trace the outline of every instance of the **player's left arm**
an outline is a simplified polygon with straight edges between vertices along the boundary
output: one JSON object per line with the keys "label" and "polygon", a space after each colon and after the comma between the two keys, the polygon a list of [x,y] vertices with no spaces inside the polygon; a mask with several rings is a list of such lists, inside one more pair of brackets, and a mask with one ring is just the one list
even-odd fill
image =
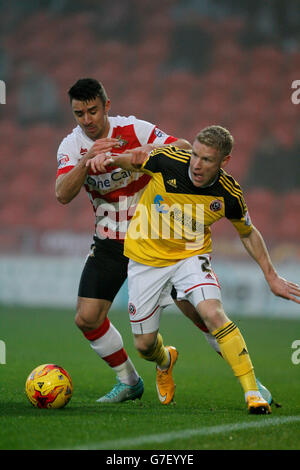
{"label": "player's left arm", "polygon": [[162,144],[149,143],[124,152],[124,153],[129,152],[134,154],[136,152],[140,152],[138,151],[143,150],[149,153],[154,150],[158,148],[173,146],[183,150],[192,150],[192,146],[187,140],[180,138],[176,140],[173,140],[170,142]]}
{"label": "player's left arm", "polygon": [[100,153],[91,159],[86,162],[86,166],[91,168],[94,173],[100,172],[104,173],[107,172],[107,166],[115,166],[126,170],[133,171],[143,172],[142,165],[144,161],[148,158],[149,154],[148,150],[140,149],[138,154],[131,152],[124,152],[121,154],[112,154]]}
{"label": "player's left arm", "polygon": [[252,258],[257,262],[264,274],[266,280],[271,290],[275,295],[295,302],[300,304],[300,289],[298,285],[287,280],[279,276],[272,262],[266,245],[262,236],[256,227],[252,226],[252,231],[248,234],[244,235],[240,235],[241,240],[245,248]]}
{"label": "player's left arm", "polygon": [[185,140],[187,139],[180,138],[170,143],[164,144],[164,146],[169,146],[171,145],[183,150],[192,150],[192,146],[189,141]]}
{"label": "player's left arm", "polygon": [[163,144],[146,144],[142,146],[134,148],[124,152],[123,154],[130,153],[133,155],[131,160],[133,165],[141,165],[146,159],[150,153],[158,148],[162,148],[172,146],[176,147],[183,150],[188,150],[188,151],[192,150],[192,146],[187,140],[183,139],[178,139],[171,142]]}

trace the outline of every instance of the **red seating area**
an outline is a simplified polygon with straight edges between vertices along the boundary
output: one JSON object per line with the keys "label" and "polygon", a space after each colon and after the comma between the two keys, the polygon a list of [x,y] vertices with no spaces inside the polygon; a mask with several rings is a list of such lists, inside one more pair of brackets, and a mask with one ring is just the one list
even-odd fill
{"label": "red seating area", "polygon": [[[153,21],[146,21],[138,44],[132,45],[121,41],[98,39],[91,25],[91,15],[82,13],[58,18],[43,11],[29,18],[7,37],[4,46],[13,58],[14,71],[10,92],[10,105],[0,121],[1,154],[0,219],[4,227],[33,227],[39,230],[57,230],[92,231],[93,215],[87,198],[82,195],[66,207],[59,205],[54,194],[57,148],[63,136],[70,132],[74,125],[70,111],[66,91],[79,77],[94,76],[103,82],[112,100],[111,114],[135,115],[152,121],[171,134],[191,140],[201,127],[215,123],[227,126],[235,137],[235,149],[228,170],[242,184],[262,133],[268,129],[286,150],[293,146],[299,124],[299,110],[287,97],[294,74],[294,67],[299,64],[299,54],[285,54],[278,48],[269,45],[244,50],[237,40],[237,35],[244,26],[242,21],[226,19],[222,33],[208,19],[206,26],[213,36],[213,44],[210,69],[200,75],[187,69],[169,72],[165,65],[170,54],[172,22],[161,22],[161,11],[152,17]],[[21,82],[19,64],[29,62],[53,79],[59,92],[61,121],[58,125],[46,124],[24,127],[16,122],[16,93]],[[300,191],[282,196],[258,187],[248,192],[247,202],[253,221],[262,232],[272,239],[296,240],[300,236]],[[224,226],[215,233],[230,237],[232,232]]]}

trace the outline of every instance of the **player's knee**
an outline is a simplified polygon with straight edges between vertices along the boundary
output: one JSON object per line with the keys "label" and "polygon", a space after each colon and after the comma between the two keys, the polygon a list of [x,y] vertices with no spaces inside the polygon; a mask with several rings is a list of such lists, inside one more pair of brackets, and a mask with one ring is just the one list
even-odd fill
{"label": "player's knee", "polygon": [[78,312],[77,312],[75,316],[75,317],[74,321],[76,325],[80,330],[84,330],[86,327],[86,323]]}
{"label": "player's knee", "polygon": [[210,332],[214,331],[215,329],[219,328],[225,324],[229,320],[225,313],[221,303],[219,302],[214,302],[206,301],[200,303],[197,308],[200,314],[202,319]]}
{"label": "player's knee", "polygon": [[79,329],[83,331],[87,331],[95,329],[101,326],[101,324],[105,321],[108,312],[112,302],[108,301],[99,299],[88,299],[79,297],[78,299],[75,319],[75,323]]}
{"label": "player's knee", "polygon": [[222,308],[216,308],[215,310],[211,311],[208,319],[206,323],[210,324],[210,330],[212,331],[224,325],[228,320],[224,311]]}
{"label": "player's knee", "polygon": [[76,325],[80,330],[85,331],[92,330],[99,327],[104,321],[106,317],[106,314],[101,315],[101,313],[97,314],[91,315],[80,310],[77,310],[74,321]]}

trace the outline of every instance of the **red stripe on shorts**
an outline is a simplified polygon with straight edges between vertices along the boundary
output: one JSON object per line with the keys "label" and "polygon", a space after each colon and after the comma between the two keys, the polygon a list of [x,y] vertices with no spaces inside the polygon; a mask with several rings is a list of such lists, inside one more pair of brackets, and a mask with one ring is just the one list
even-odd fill
{"label": "red stripe on shorts", "polygon": [[154,310],[154,311],[147,316],[147,317],[140,320],[130,320],[131,323],[137,323],[145,320],[151,317],[156,311],[159,307],[161,305],[158,305]]}
{"label": "red stripe on shorts", "polygon": [[198,284],[191,287],[184,291],[184,293],[186,293],[195,288],[201,286],[205,285],[209,285],[214,286],[220,288],[217,284],[211,283],[200,283],[202,284]]}

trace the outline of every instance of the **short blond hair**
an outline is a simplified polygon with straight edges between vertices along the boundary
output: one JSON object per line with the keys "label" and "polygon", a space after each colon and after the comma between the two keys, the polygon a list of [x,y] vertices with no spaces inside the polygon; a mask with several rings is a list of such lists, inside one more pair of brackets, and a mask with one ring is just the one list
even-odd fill
{"label": "short blond hair", "polygon": [[211,125],[201,130],[196,136],[196,140],[205,145],[213,148],[219,151],[221,156],[224,157],[228,156],[231,152],[234,144],[234,138],[227,129],[221,126],[217,125]]}

